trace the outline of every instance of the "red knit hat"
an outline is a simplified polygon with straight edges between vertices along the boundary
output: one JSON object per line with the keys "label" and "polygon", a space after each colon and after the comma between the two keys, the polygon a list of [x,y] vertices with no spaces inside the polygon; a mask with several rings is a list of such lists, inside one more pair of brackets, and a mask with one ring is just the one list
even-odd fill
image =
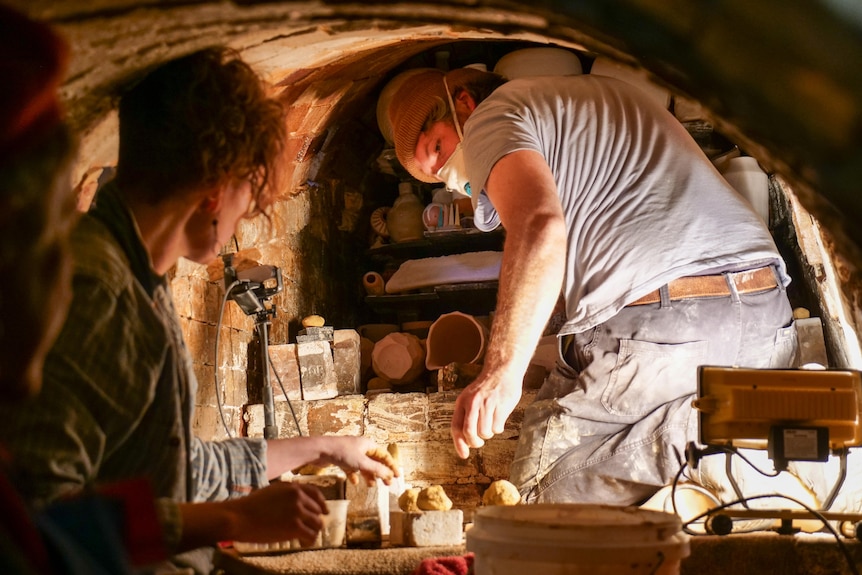
{"label": "red knit hat", "polygon": [[4,80],[4,87],[0,92],[0,160],[27,138],[37,137],[40,132],[56,125],[60,120],[60,109],[57,92],[68,62],[68,44],[46,24],[35,21],[8,7],[0,5],[0,75]]}
{"label": "red knit hat", "polygon": [[416,164],[414,155],[418,138],[426,121],[440,102],[448,108],[449,104],[444,83],[444,77],[451,93],[471,81],[489,73],[471,68],[459,68],[449,72],[433,69],[422,72],[408,78],[392,97],[389,114],[397,158],[404,168],[417,180],[428,183],[440,183],[436,177],[423,173]]}

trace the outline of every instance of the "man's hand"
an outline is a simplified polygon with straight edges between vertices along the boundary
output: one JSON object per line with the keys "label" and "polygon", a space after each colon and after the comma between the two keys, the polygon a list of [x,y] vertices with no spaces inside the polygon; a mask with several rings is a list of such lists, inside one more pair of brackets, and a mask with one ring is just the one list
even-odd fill
{"label": "man's hand", "polygon": [[463,459],[467,458],[471,447],[477,448],[483,445],[485,440],[503,432],[506,421],[519,402],[521,395],[521,380],[514,385],[499,373],[482,371],[478,378],[460,392],[455,405],[451,426],[451,431],[456,452]]}
{"label": "man's hand", "polygon": [[521,398],[523,378],[562,287],[565,266],[567,234],[566,225],[554,177],[547,162],[541,154],[532,150],[521,150],[504,155],[492,168],[485,186],[485,192],[495,208],[506,231],[494,321],[484,360],[484,367],[478,378],[461,392],[456,401],[451,430],[456,451],[461,458],[468,458],[470,447],[481,447],[486,439],[503,432],[505,423]]}

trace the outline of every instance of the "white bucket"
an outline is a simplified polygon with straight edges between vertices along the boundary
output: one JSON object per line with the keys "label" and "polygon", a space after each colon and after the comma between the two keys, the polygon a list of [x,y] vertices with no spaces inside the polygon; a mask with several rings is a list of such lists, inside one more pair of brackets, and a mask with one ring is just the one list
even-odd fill
{"label": "white bucket", "polygon": [[485,507],[478,510],[474,517],[474,525],[466,534],[466,549],[475,553],[474,565],[475,575],[528,575],[535,572],[544,575],[675,575],[679,573],[680,561],[689,554],[689,537],[682,533],[680,519],[673,514],[630,507],[574,504],[531,504],[526,505]]}

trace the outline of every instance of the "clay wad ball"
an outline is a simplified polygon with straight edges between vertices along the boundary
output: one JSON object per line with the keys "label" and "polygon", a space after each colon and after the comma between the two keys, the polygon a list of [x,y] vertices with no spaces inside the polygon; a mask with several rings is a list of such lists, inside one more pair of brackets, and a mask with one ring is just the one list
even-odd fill
{"label": "clay wad ball", "polygon": [[421,488],[408,488],[402,492],[398,499],[398,505],[400,510],[406,513],[416,513],[421,511],[417,504],[417,501]]}
{"label": "clay wad ball", "polygon": [[521,500],[521,496],[515,485],[506,480],[498,480],[491,483],[484,493],[482,499],[483,505],[487,506],[506,505],[515,505],[519,504]]}
{"label": "clay wad ball", "polygon": [[440,485],[434,485],[422,489],[417,498],[417,506],[424,511],[438,510],[447,511],[452,509],[453,504],[445,492],[444,488]]}

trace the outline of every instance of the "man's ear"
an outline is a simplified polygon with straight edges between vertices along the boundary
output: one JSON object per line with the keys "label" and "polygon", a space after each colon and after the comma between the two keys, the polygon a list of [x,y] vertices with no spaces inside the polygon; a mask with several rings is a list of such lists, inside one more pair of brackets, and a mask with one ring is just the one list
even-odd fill
{"label": "man's ear", "polygon": [[456,90],[454,97],[454,111],[460,125],[463,126],[476,107],[476,102],[466,89],[460,88]]}
{"label": "man's ear", "polygon": [[455,96],[455,107],[459,114],[466,112],[468,116],[475,109],[477,105],[474,99],[466,89],[459,89]]}

